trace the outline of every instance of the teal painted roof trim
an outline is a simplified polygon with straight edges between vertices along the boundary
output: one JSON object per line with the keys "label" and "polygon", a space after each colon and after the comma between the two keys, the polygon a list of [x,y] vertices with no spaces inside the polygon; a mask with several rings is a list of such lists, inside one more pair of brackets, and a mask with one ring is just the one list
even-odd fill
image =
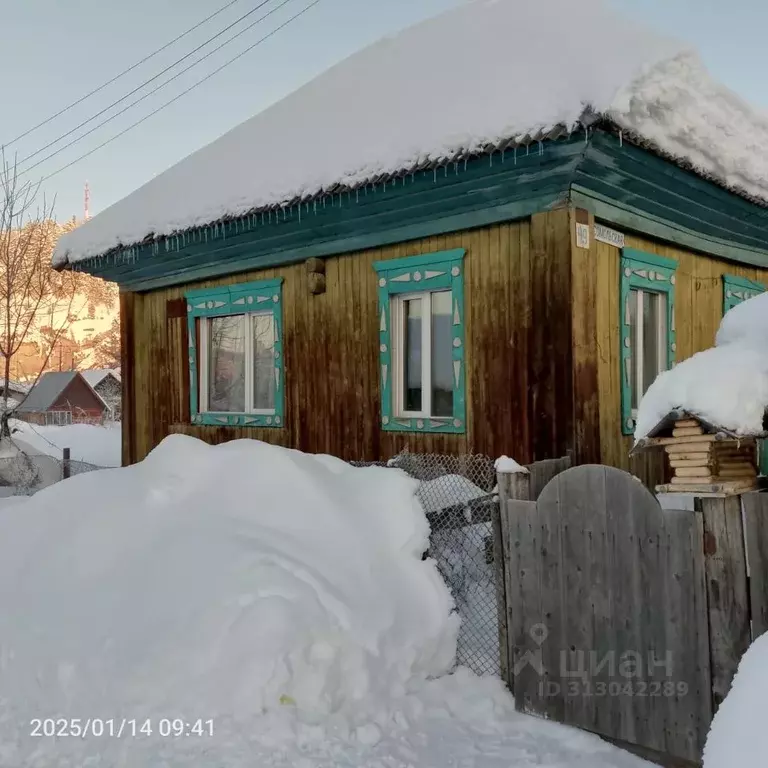
{"label": "teal painted roof trim", "polygon": [[571,191],[571,199],[574,204],[592,211],[600,219],[634,231],[671,242],[687,248],[752,266],[768,267],[768,209],[749,201],[658,156],[601,131],[596,131],[592,136],[582,162],[576,172]]}
{"label": "teal painted roof trim", "polygon": [[126,290],[143,290],[302,261],[311,256],[329,256],[522,218],[567,202],[569,185],[586,147],[583,134],[566,139],[542,142],[529,148],[500,152],[409,175],[402,178],[286,208],[280,212],[261,213],[135,247],[118,250],[104,256],[79,262],[73,267],[119,283]]}

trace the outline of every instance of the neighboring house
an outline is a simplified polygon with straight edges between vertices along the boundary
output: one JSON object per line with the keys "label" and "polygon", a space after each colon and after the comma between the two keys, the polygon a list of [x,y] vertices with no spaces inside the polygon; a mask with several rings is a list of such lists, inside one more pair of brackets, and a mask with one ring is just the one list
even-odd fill
{"label": "neighboring house", "polygon": [[[7,402],[8,410],[12,410],[17,407],[20,402],[24,399],[28,391],[28,386],[20,382],[14,381],[9,379],[8,388],[8,398]],[[4,397],[5,393],[5,380],[0,377],[0,411],[3,410],[5,403]]]}
{"label": "neighboring house", "polygon": [[109,416],[112,420],[119,421],[121,416],[121,408],[122,386],[119,372],[114,369],[94,369],[80,372],[85,379],[97,393],[106,404],[109,410]]}
{"label": "neighboring house", "polygon": [[155,178],[61,240],[53,259],[57,266],[81,269],[121,285],[124,463],[140,461],[167,433],[182,432],[214,443],[246,436],[349,459],[386,459],[402,451],[507,454],[524,463],[571,453],[575,462],[601,462],[631,469],[651,485],[663,480],[663,464],[649,454],[628,458],[637,405],[656,374],[711,343],[724,310],[768,281],[768,121],[708,75],[698,58],[590,3],[501,1],[468,3],[369,47]]}
{"label": "neighboring house", "polygon": [[65,372],[50,372],[43,374],[24,400],[14,411],[14,416],[28,422],[43,425],[62,425],[74,423],[101,423],[108,409],[105,403],[80,373],[75,370]]}

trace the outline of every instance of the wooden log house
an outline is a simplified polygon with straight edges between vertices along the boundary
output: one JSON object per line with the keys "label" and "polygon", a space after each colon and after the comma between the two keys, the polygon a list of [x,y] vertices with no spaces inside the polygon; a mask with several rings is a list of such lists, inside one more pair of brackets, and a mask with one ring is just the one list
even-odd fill
{"label": "wooden log house", "polygon": [[[470,3],[362,51],[174,167],[61,239],[54,258],[57,267],[83,270],[121,285],[124,464],[139,461],[169,433],[184,433],[214,443],[246,436],[352,460],[386,459],[401,451],[513,455],[521,464],[570,454],[575,462],[599,462],[628,469],[651,485],[664,482],[664,461],[652,452],[629,455],[637,403],[656,374],[711,344],[724,311],[768,285],[768,180],[757,175],[741,184],[716,172],[748,130],[768,131],[748,110],[722,129],[708,111],[726,89],[701,73],[711,92],[686,83],[687,117],[708,132],[695,165],[677,141],[674,124],[652,120],[675,106],[646,103],[647,123],[598,100],[584,108],[575,86],[598,77],[634,78],[646,53],[636,30],[588,3],[557,5],[563,20],[553,28],[537,5],[506,1]],[[509,45],[508,30],[522,25],[558,60],[530,80],[518,46]],[[572,120],[544,122],[528,94],[577,93]],[[612,30],[612,49],[594,60],[585,54],[578,28],[589,34],[596,25]],[[449,73],[456,75],[450,97],[441,94]],[[472,117],[489,114],[482,133]],[[663,60],[652,76],[664,79]]]}

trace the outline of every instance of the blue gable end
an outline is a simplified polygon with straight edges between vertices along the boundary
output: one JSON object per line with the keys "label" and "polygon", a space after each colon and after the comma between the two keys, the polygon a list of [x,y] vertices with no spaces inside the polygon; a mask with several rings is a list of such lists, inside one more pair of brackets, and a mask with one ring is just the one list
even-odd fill
{"label": "blue gable end", "polygon": [[592,211],[599,218],[631,230],[740,263],[768,268],[768,210],[609,132],[594,129],[588,137],[581,131],[565,139],[549,140],[409,174],[272,211],[256,213],[83,261],[73,267],[119,283],[125,290],[145,290],[302,261],[310,257],[324,257],[528,217],[534,213],[569,202]]}

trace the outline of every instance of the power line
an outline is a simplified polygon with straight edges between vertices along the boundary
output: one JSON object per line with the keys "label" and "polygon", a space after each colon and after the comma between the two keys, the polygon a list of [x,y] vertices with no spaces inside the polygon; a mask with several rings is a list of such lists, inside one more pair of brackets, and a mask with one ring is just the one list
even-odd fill
{"label": "power line", "polygon": [[8,147],[59,117],[92,96],[98,93],[179,41],[241,0],[231,0],[229,2],[210,15],[170,41],[146,56],[101,85],[86,94],[36,125],[28,129],[10,141],[0,146]]}
{"label": "power line", "polygon": [[315,0],[256,42],[173,98],[101,144],[50,174],[41,179],[41,183],[46,181],[84,159],[121,137],[153,116],[163,110],[249,52],[308,11],[320,2],[320,0]]}
{"label": "power line", "polygon": [[19,161],[19,165],[41,153],[107,112],[162,76],[216,39],[270,2],[272,0],[262,0],[256,7],[244,14],[211,37],[152,77],[148,79],[126,94],[73,128]]}
{"label": "power line", "polygon": [[[202,62],[229,44],[249,30],[293,0],[285,0],[281,3],[242,29],[210,51],[151,90],[133,101],[122,109],[110,116],[79,136],[55,150],[29,167],[21,169],[20,175],[24,175],[53,157],[59,154],[126,112]],[[43,150],[45,147],[20,161],[18,165],[22,165]],[[52,144],[58,143],[66,134]]]}

